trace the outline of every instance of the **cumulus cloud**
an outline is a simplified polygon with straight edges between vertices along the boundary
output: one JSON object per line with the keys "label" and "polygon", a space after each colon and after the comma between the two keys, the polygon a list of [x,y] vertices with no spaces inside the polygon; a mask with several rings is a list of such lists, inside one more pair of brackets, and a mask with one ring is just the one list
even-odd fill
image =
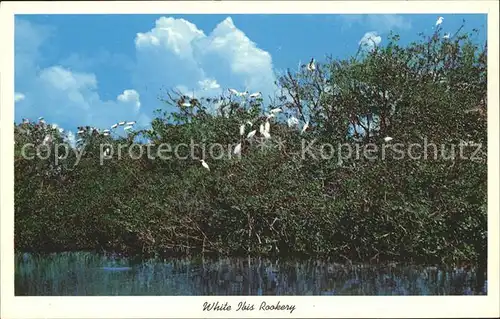
{"label": "cumulus cloud", "polygon": [[[33,24],[27,21],[16,18],[15,23],[15,85],[17,92],[22,91],[24,95],[30,98],[15,106],[15,117],[17,122],[22,118],[36,118],[42,115],[48,122],[56,122],[65,129],[70,130],[78,125],[90,125],[100,127],[106,127],[123,118],[125,120],[136,114],[135,105],[125,105],[117,100],[108,101],[101,99],[98,89],[98,82],[95,74],[88,72],[76,72],[57,64],[43,68],[39,64],[41,60],[40,50],[53,31],[51,28]],[[140,117],[145,120],[144,116]]]}
{"label": "cumulus cloud", "polygon": [[124,92],[117,97],[117,100],[124,103],[131,103],[138,109],[139,109],[141,105],[140,100],[140,96],[138,92],[134,90],[130,89],[126,90],[124,90]]}
{"label": "cumulus cloud", "polygon": [[373,31],[372,31],[364,34],[364,35],[361,39],[358,44],[363,48],[367,49],[368,50],[373,50],[375,46],[377,46],[381,43],[382,39],[378,34],[377,32]]}
{"label": "cumulus cloud", "polygon": [[261,49],[236,27],[229,16],[220,23],[207,35],[188,20],[163,17],[156,21],[155,27],[144,33],[138,33],[135,40],[137,55],[136,81],[138,87],[141,82],[148,81],[147,85],[154,88],[161,87],[176,88],[186,94],[205,95],[220,94],[222,90],[233,87],[239,90],[260,91],[265,95],[273,95],[275,91],[274,77],[272,59],[269,53]]}
{"label": "cumulus cloud", "polygon": [[[16,105],[15,112],[17,122],[24,117],[33,118],[44,116],[48,122],[56,122],[68,132],[78,125],[88,125],[105,128],[119,121],[136,120],[138,126],[146,126],[150,123],[153,112],[159,105],[158,96],[163,88],[173,88],[197,97],[215,95],[230,87],[240,90],[259,91],[265,96],[274,94],[275,89],[272,59],[269,53],[261,49],[235,26],[231,18],[227,18],[220,23],[207,35],[195,25],[187,20],[162,17],[157,20],[154,27],[149,30],[140,30],[130,41],[135,44],[136,55],[123,64],[123,69],[129,72],[132,84],[130,88],[122,88],[116,92],[106,92],[106,96],[117,96],[113,100],[103,99],[103,93],[99,91],[99,80],[93,71],[95,63],[76,63],[81,60],[78,52],[56,64],[41,67],[41,49],[53,33],[52,29],[34,24],[16,17],[15,25],[15,90],[21,92],[30,98]],[[103,60],[107,56],[100,53],[99,58]],[[79,65],[76,69],[70,66],[75,63]]]}
{"label": "cumulus cloud", "polygon": [[21,93],[15,92],[14,97],[15,102],[19,102],[25,99],[25,95]]}

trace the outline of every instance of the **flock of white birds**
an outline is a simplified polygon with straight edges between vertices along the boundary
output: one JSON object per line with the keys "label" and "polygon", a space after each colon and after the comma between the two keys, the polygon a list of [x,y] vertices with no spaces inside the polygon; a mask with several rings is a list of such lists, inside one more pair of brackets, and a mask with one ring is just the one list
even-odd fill
{"label": "flock of white birds", "polygon": [[[132,130],[137,121],[121,121],[114,124],[108,129],[101,130],[95,127],[78,127],[77,136],[84,136],[90,133],[99,135],[108,136],[119,127],[123,127],[123,130],[127,132]],[[281,108],[274,108],[265,113],[266,119],[265,123],[259,125],[258,133],[266,140],[271,139],[271,132],[270,134],[271,125],[270,121],[283,111]],[[248,126],[251,130],[246,135],[246,139],[249,140],[253,139],[257,133],[257,129],[252,129],[254,124],[250,121],[247,122],[240,125],[239,132],[240,137],[244,137]],[[290,128],[297,128],[301,122],[295,116],[291,116],[287,119],[287,123]],[[240,92],[234,89],[229,89],[229,93],[239,96],[244,96],[248,95],[248,91]],[[242,148],[242,141],[234,147],[233,154],[240,156]],[[43,117],[38,117],[38,123],[42,129],[49,128]],[[48,144],[52,142],[52,134],[50,133],[45,136],[42,144]],[[305,121],[299,133],[302,134],[308,130],[309,126],[309,121]],[[313,71],[315,68],[314,59],[312,59],[307,66],[307,69]],[[50,128],[57,130],[62,134],[65,129],[59,128],[56,124],[52,124]],[[210,167],[205,160],[201,159],[200,161],[203,167],[210,171]],[[260,98],[262,93],[258,92],[249,95],[250,98]],[[389,142],[394,138],[385,136],[384,141]],[[29,119],[24,119],[21,121],[25,124],[30,123]],[[105,155],[109,155],[109,149],[105,149]],[[83,141],[83,138],[79,138],[76,143]]]}
{"label": "flock of white birds", "polygon": [[[137,121],[121,121],[111,126],[110,129],[105,129],[101,131],[97,128],[93,127],[78,127],[77,135],[82,136],[89,133],[89,129],[93,133],[105,136],[109,136],[111,131],[123,126],[123,130],[127,132],[132,131]],[[269,121],[283,110],[280,108],[274,108],[264,115],[266,115],[266,122],[260,125],[259,130],[260,135],[266,140],[271,138],[270,129],[271,125]],[[261,92],[257,92],[250,94],[246,90],[241,92],[232,88],[228,90],[231,95],[238,97],[253,99],[259,99],[263,96]],[[296,117],[290,116],[287,120],[288,127],[299,127],[300,121]],[[239,132],[242,138],[245,134],[247,125],[251,128],[253,128],[253,123],[249,121],[245,122],[247,123],[241,124]],[[313,72],[316,70],[315,58],[312,58],[305,66],[308,71]],[[237,155],[241,154],[242,146],[242,141],[234,147],[233,154]],[[256,136],[257,130],[253,129],[246,135],[246,139],[250,140]],[[47,134],[42,143],[47,144],[52,142],[52,134]],[[309,121],[305,121],[300,132],[302,135],[309,127]],[[38,120],[41,127],[46,129],[47,125],[43,117],[39,117]],[[436,28],[442,24],[445,19],[439,16],[435,24]],[[57,130],[61,133],[65,131],[54,123],[50,128]],[[210,167],[202,158],[200,161],[203,167],[210,171]],[[383,138],[384,142],[389,142],[393,140],[393,138],[388,136]],[[181,105],[189,108],[191,106],[191,102],[185,102]],[[446,33],[442,38],[447,39],[451,37],[450,33]],[[21,121],[25,124],[30,122],[28,118]],[[80,138],[76,142],[80,142],[84,139]]]}
{"label": "flock of white birds", "polygon": [[[111,131],[116,129],[119,127],[123,127],[123,130],[127,132],[132,130],[134,126],[136,123],[136,121],[121,121],[111,126],[110,129],[105,129],[101,131],[101,130],[95,127],[89,127],[91,128],[83,127],[78,127],[78,133],[77,131],[78,136],[83,136],[89,133],[90,132],[94,134],[101,134],[104,136],[109,136],[111,133]],[[80,137],[76,142],[78,143],[84,140]]]}
{"label": "flock of white birds", "polygon": [[[106,136],[110,135],[112,130],[113,130],[122,125],[125,132],[131,131],[136,123],[136,121],[128,121],[130,122],[123,121],[120,122],[112,125],[110,129],[105,129],[101,131],[99,128],[93,127],[85,127],[81,126],[77,127],[77,134],[79,137],[84,136],[89,133]],[[53,124],[49,127],[45,121],[44,117],[38,117],[38,127],[44,130],[50,128],[53,130],[58,130],[60,134],[64,134],[65,132],[63,128],[59,128],[57,124]],[[52,132],[47,133],[42,142],[43,145],[49,144],[53,141],[53,137]],[[22,124],[29,124],[30,120],[26,118],[22,118]],[[27,129],[22,129],[22,131],[30,135],[30,131]],[[82,142],[83,138],[76,139],[76,143]]]}

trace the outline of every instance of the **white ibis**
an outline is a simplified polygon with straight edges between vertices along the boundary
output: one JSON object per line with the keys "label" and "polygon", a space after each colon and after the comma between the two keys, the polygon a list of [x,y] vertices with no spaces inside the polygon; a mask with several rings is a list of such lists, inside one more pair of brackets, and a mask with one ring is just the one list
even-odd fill
{"label": "white ibis", "polygon": [[314,71],[316,69],[315,62],[314,58],[311,58],[311,59],[307,66],[307,70],[310,71]]}
{"label": "white ibis", "polygon": [[42,144],[45,145],[51,142],[52,140],[52,139],[51,135],[46,135],[44,139]]}
{"label": "white ibis", "polygon": [[250,98],[254,99],[259,98],[262,96],[262,93],[260,92],[255,92],[257,93],[253,93],[249,95],[249,99]]}
{"label": "white ibis", "polygon": [[240,143],[236,145],[234,149],[233,153],[236,154],[236,155],[241,153],[241,145],[242,147],[241,143]]}
{"label": "white ibis", "polygon": [[304,125],[301,131],[301,134],[305,132],[308,128],[309,126],[309,122],[307,121]]}
{"label": "white ibis", "polygon": [[257,130],[252,130],[254,131],[249,132],[247,136],[247,139],[250,139],[251,138],[256,134]]}
{"label": "white ibis", "polygon": [[439,17],[437,21],[436,22],[436,26],[439,26],[441,23],[442,25],[442,23],[444,19],[443,17]]}
{"label": "white ibis", "polygon": [[202,159],[200,161],[203,167],[207,169],[209,172],[210,170],[209,165]]}

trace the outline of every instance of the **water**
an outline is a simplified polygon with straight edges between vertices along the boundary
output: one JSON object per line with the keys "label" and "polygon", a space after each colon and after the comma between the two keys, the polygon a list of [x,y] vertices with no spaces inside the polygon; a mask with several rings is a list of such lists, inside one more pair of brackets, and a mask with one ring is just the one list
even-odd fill
{"label": "water", "polygon": [[285,261],[254,258],[232,258],[212,260],[198,258],[190,259],[154,260],[136,263],[127,259],[88,253],[62,253],[45,256],[37,256],[26,254],[16,255],[15,282],[15,295],[46,296],[85,296],[184,295],[379,295],[462,295],[485,294],[486,290],[482,283],[477,283],[478,271],[461,269],[444,269],[436,267],[408,265],[361,265],[351,266],[315,260]]}

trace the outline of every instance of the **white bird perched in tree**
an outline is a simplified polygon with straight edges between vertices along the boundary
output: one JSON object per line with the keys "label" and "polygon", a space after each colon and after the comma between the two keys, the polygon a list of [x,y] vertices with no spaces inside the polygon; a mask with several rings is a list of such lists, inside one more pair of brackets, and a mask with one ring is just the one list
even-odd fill
{"label": "white bird perched in tree", "polygon": [[442,23],[444,19],[443,17],[439,17],[437,21],[436,22],[436,26],[439,26],[441,23],[442,25]]}
{"label": "white bird perched in tree", "polygon": [[228,89],[229,92],[234,95],[239,95],[239,92],[237,90],[233,89]]}
{"label": "white bird perched in tree", "polygon": [[103,133],[110,133],[110,130],[109,129],[105,129],[104,131],[103,129]]}
{"label": "white bird perched in tree", "polygon": [[256,134],[257,130],[252,130],[254,131],[249,132],[247,136],[247,139],[250,139],[251,138]]}
{"label": "white bird perched in tree", "polygon": [[125,126],[124,129],[125,130],[127,131],[133,129],[133,126],[129,125],[127,126]]}
{"label": "white bird perched in tree", "polygon": [[259,98],[263,95],[262,94],[261,92],[255,92],[257,93],[253,93],[248,96],[251,98]]}
{"label": "white bird perched in tree", "polygon": [[29,119],[24,119],[21,121],[25,124],[28,124],[30,122]]}
{"label": "white bird perched in tree", "polygon": [[107,156],[110,154],[110,149],[108,146],[104,151],[104,155]]}
{"label": "white bird perched in tree", "polygon": [[288,124],[289,127],[293,127],[298,125],[299,124],[299,120],[293,116],[291,117],[287,120]]}
{"label": "white bird perched in tree", "polygon": [[314,71],[316,68],[315,63],[313,62],[315,62],[314,58],[311,58],[311,59],[307,66],[307,70],[310,71]]}
{"label": "white bird perched in tree", "polygon": [[103,132],[103,136],[108,136],[111,134],[109,132],[105,132],[104,134]]}
{"label": "white bird perched in tree", "polygon": [[384,138],[385,143],[386,142],[391,142],[389,141],[393,140],[393,138],[388,136]]}
{"label": "white bird perched in tree", "polygon": [[44,119],[44,117],[39,117],[38,119],[39,121],[43,121]]}
{"label": "white bird perched in tree", "polygon": [[263,133],[264,138],[267,139],[271,138],[271,136],[269,132],[265,131]]}
{"label": "white bird perched in tree", "polygon": [[118,124],[113,124],[111,127],[111,129],[114,129],[118,127]]}
{"label": "white bird perched in tree", "polygon": [[181,104],[181,106],[186,107],[191,107],[191,103],[187,102],[185,102]]}
{"label": "white bird perched in tree", "polygon": [[451,33],[446,33],[443,37],[443,39],[449,39],[451,35],[449,34]]}
{"label": "white bird perched in tree", "polygon": [[248,94],[248,91],[243,91],[245,92],[240,92],[239,95],[240,96],[244,97],[245,96]]}
{"label": "white bird perched in tree", "polygon": [[305,132],[308,128],[309,126],[309,122],[307,121],[304,125],[301,131],[301,134]]}
{"label": "white bird perched in tree", "polygon": [[127,122],[126,125],[132,125],[136,124],[136,121],[129,121],[131,122]]}
{"label": "white bird perched in tree", "polygon": [[207,169],[209,172],[210,170],[209,165],[202,159],[200,161],[203,167]]}
{"label": "white bird perched in tree", "polygon": [[240,143],[236,145],[233,152],[235,154],[240,154],[241,152],[241,145],[242,147],[241,143]]}
{"label": "white bird perched in tree", "polygon": [[120,126],[122,126],[126,124],[126,122],[124,121],[122,121],[117,124]]}
{"label": "white bird perched in tree", "polygon": [[245,132],[245,128],[246,126],[247,125],[243,124],[240,126],[240,136],[243,136]]}
{"label": "white bird perched in tree", "polygon": [[263,135],[265,131],[264,124],[260,124],[259,131],[259,133]]}
{"label": "white bird perched in tree", "polygon": [[44,139],[42,144],[45,145],[51,142],[52,142],[52,138],[51,135],[46,135]]}
{"label": "white bird perched in tree", "polygon": [[83,139],[80,139],[76,140],[76,143],[79,143],[83,141]]}
{"label": "white bird perched in tree", "polygon": [[270,130],[270,122],[268,121],[266,121],[264,128],[265,132],[268,132],[269,134]]}
{"label": "white bird perched in tree", "polygon": [[80,130],[76,133],[79,134],[83,134],[86,132],[84,130]]}
{"label": "white bird perched in tree", "polygon": [[283,111],[282,110],[281,108],[275,108],[270,110],[270,114],[277,114]]}

